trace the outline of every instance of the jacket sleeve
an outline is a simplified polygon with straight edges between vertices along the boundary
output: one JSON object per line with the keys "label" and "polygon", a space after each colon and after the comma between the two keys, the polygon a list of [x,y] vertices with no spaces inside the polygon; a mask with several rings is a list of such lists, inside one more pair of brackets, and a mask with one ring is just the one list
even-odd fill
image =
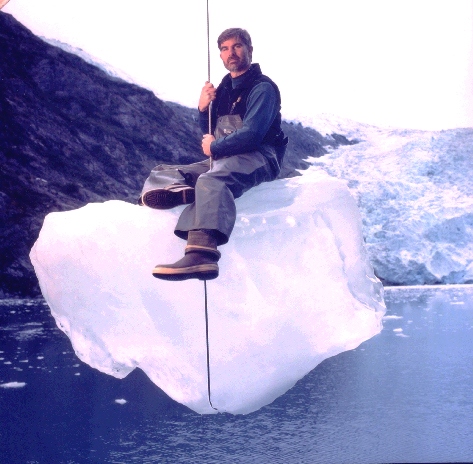
{"label": "jacket sleeve", "polygon": [[279,110],[278,102],[276,92],[273,86],[270,83],[264,82],[256,85],[251,91],[247,100],[247,107],[246,112],[243,118],[243,127],[237,130],[228,136],[220,138],[212,143],[210,148],[214,159],[250,152],[258,149],[275,118]]}
{"label": "jacket sleeve", "polygon": [[206,110],[202,112],[199,110],[199,125],[201,130],[203,134],[208,134],[209,132],[209,114],[208,110]]}

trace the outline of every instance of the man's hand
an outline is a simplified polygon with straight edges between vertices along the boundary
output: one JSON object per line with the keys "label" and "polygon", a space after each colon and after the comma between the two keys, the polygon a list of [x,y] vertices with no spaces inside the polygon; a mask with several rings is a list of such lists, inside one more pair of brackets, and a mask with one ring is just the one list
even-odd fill
{"label": "man's hand", "polygon": [[208,82],[207,81],[202,89],[198,105],[199,111],[203,112],[207,110],[209,106],[211,101],[213,101],[216,97],[216,88],[210,83]]}
{"label": "man's hand", "polygon": [[212,154],[210,149],[210,145],[215,139],[215,137],[209,134],[205,134],[203,137],[202,142],[202,146],[203,152],[206,156],[210,157]]}

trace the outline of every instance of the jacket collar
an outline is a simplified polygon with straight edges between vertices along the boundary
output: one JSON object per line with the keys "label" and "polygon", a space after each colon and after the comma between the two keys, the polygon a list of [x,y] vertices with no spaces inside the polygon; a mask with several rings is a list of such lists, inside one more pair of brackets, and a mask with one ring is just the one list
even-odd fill
{"label": "jacket collar", "polygon": [[258,77],[262,75],[259,63],[253,63],[248,70],[242,75],[232,79],[230,73],[226,75],[224,79],[225,81],[225,85],[230,87],[232,89],[243,89],[249,87],[254,80]]}

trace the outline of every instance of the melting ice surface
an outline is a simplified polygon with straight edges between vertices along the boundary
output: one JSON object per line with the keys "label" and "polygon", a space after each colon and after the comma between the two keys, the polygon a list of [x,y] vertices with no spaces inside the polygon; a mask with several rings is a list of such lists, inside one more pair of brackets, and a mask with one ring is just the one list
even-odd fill
{"label": "melting ice surface", "polygon": [[[308,170],[301,177],[262,184],[237,200],[238,218],[230,243],[221,248],[220,277],[207,283],[208,293],[211,391],[212,404],[221,412],[250,413],[273,401],[326,358],[355,347],[379,332],[385,310],[382,286],[375,276],[364,247],[358,208],[344,181],[331,178],[320,170]],[[152,278],[151,269],[159,262],[173,262],[183,255],[184,242],[174,236],[173,230],[181,209],[158,211],[118,201],[90,204],[77,210],[49,214],[30,255],[44,296],[59,327],[69,336],[78,358],[101,371],[121,379],[137,367],[172,398],[199,413],[214,413],[208,402],[204,300],[204,285],[201,281],[167,282]]]}

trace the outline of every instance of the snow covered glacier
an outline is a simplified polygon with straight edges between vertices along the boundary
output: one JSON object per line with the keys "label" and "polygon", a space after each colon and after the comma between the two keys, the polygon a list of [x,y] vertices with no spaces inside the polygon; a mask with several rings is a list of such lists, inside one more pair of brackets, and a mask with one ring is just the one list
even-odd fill
{"label": "snow covered glacier", "polygon": [[[221,412],[250,413],[271,402],[326,358],[355,347],[379,332],[385,310],[382,285],[374,274],[365,249],[359,210],[344,181],[332,177],[315,168],[304,172],[301,177],[262,184],[237,200],[238,216],[234,232],[229,243],[221,248],[220,277],[207,283],[212,405]],[[180,210],[158,211],[118,201],[109,201],[66,212],[48,214],[30,255],[44,296],[59,327],[68,335],[79,358],[103,372],[121,379],[138,366],[172,398],[200,413],[215,413],[208,402],[204,298],[204,285],[201,281],[167,282],[152,278],[151,271],[157,262],[172,262],[181,257],[185,243],[172,234]]]}
{"label": "snow covered glacier", "polygon": [[360,142],[353,145],[342,147],[321,158],[314,160],[314,165],[336,177],[347,181],[352,194],[356,197],[363,220],[363,231],[369,255],[377,276],[393,285],[452,284],[473,283],[473,128],[455,129],[435,132],[397,129],[384,129],[345,120],[331,116],[326,118],[321,117],[301,121],[306,125],[326,134],[338,133]]}

